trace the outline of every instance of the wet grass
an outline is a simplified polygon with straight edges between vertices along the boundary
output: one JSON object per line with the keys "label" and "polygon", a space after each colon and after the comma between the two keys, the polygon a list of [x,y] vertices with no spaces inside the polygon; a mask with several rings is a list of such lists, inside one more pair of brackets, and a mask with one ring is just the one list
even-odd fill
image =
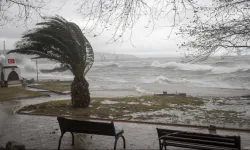
{"label": "wet grass", "polygon": [[239,112],[231,110],[206,109],[205,105],[206,106],[209,101],[193,97],[162,96],[143,96],[139,97],[133,97],[111,98],[92,98],[91,104],[89,108],[71,108],[71,100],[52,101],[34,105],[27,106],[21,109],[20,109],[19,113],[29,113],[34,114],[62,116],[81,117],[91,118],[112,119],[124,120],[143,121],[166,122],[178,123],[195,124],[236,124],[238,126],[250,123],[250,119],[244,118],[244,112]]}
{"label": "wet grass", "polygon": [[[19,112],[32,111],[32,113],[36,113],[46,115],[62,115],[90,117],[104,118],[125,119],[132,119],[146,120],[151,119],[155,117],[165,117],[171,115],[165,114],[149,114],[159,110],[164,110],[181,109],[186,106],[190,108],[191,104],[193,107],[202,105],[205,103],[201,99],[190,97],[180,97],[158,96],[142,96],[140,97],[134,97],[112,98],[92,98],[91,104],[89,108],[71,108],[71,100],[56,101],[52,101],[34,105],[27,106],[21,109]],[[141,113],[141,115],[133,116],[137,113]],[[108,103],[103,103],[108,101]]]}
{"label": "wet grass", "polygon": [[31,98],[45,96],[43,93],[38,92],[34,91],[30,91],[22,88],[20,87],[9,87],[7,88],[0,88],[0,101],[12,100],[19,99]]}
{"label": "wet grass", "polygon": [[59,91],[60,92],[70,91],[71,85],[71,81],[42,81],[37,83],[40,85],[36,85],[32,86],[35,87],[47,90]]}
{"label": "wet grass", "polygon": [[224,122],[233,123],[237,123],[241,122],[242,118],[240,117],[242,113],[243,112],[239,112],[231,110],[208,110],[210,111],[206,111],[205,114],[204,118],[207,120],[213,120],[215,117],[217,121]]}

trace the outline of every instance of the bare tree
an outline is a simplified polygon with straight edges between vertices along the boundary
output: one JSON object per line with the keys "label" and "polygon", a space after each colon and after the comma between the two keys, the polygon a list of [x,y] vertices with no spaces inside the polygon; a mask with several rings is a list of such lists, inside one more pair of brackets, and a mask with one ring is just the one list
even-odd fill
{"label": "bare tree", "polygon": [[248,52],[250,49],[250,0],[215,0],[211,6],[199,8],[199,14],[196,16],[191,24],[186,25],[180,29],[181,33],[185,36],[191,37],[189,41],[182,43],[181,47],[188,47],[187,56],[192,60],[197,61],[202,60],[208,58],[212,54],[221,50],[224,50],[224,54],[221,56],[227,56],[228,54],[235,53]]}
{"label": "bare tree", "polygon": [[[132,37],[132,30],[137,22],[143,18],[147,18],[147,23],[143,26],[146,28],[151,28],[152,32],[154,29],[156,24],[156,20],[163,18],[171,20],[169,24],[165,26],[173,28],[182,21],[183,17],[181,13],[184,12],[184,13],[188,10],[195,10],[196,4],[193,0],[82,0],[77,3],[79,6],[79,11],[87,21],[86,25],[83,30],[90,32],[95,31],[99,32],[93,36],[97,36],[107,30],[111,30],[113,32],[112,36],[111,41],[121,40],[127,30]],[[169,33],[170,35],[172,31]]]}
{"label": "bare tree", "polygon": [[[95,36],[100,34],[109,29],[112,32],[111,41],[121,40],[127,30],[130,36],[132,36],[132,30],[137,22],[142,18],[147,19],[147,23],[145,23],[144,28],[150,28],[153,32],[156,25],[156,20],[163,18],[169,20],[169,24],[166,24],[166,27],[176,27],[182,20],[186,16],[182,13],[191,10],[195,10],[196,4],[194,0],[75,0],[75,1],[79,7],[78,11],[83,15],[83,19],[86,19],[86,23],[84,28],[85,32],[91,32],[95,31]],[[42,16],[44,12],[43,8],[50,3],[50,0],[0,0],[0,26],[6,25],[11,23],[15,25],[20,25],[16,23],[25,23],[35,15],[38,17]],[[166,36],[170,35],[172,31],[170,33],[166,33]]]}
{"label": "bare tree", "polygon": [[[215,0],[211,1],[211,5],[202,5],[194,0],[75,0],[79,7],[78,11],[83,15],[83,19],[86,19],[85,25],[83,29],[85,32],[95,32],[94,36],[97,36],[105,31],[110,30],[112,34],[110,41],[122,41],[122,36],[124,38],[126,31],[131,38],[134,26],[142,19],[147,19],[147,23],[142,27],[147,28],[151,28],[152,32],[157,25],[157,20],[162,19],[166,19],[170,22],[165,26],[173,29],[179,25],[183,25],[183,20],[192,17],[191,22],[189,22],[180,29],[182,35],[188,37],[189,41],[180,45],[183,47],[188,47],[187,56],[193,60],[198,60],[205,59],[212,54],[222,49],[227,50],[225,54],[246,50],[247,52],[249,50],[250,26],[250,0]],[[38,0],[0,0],[0,27],[7,23],[26,22],[30,19],[32,14],[42,15],[43,9],[50,1]],[[170,33],[166,33],[167,38],[172,33],[172,29]],[[16,10],[12,12],[13,8]]]}
{"label": "bare tree", "polygon": [[0,0],[0,27],[5,25],[8,24],[18,25],[27,23],[28,20],[33,18],[37,16],[37,17],[41,17],[43,8],[49,3],[49,0]]}
{"label": "bare tree", "polygon": [[[223,49],[227,51],[222,55],[227,55],[230,53],[248,51],[249,49],[250,13],[249,9],[250,5],[250,0],[212,0],[205,5],[201,3],[205,1],[183,0],[83,0],[78,2],[79,10],[87,21],[86,25],[84,29],[92,32],[93,30],[100,31],[99,34],[107,30],[113,31],[111,40],[116,41],[122,39],[126,31],[130,31],[130,36],[132,36],[132,29],[140,19],[147,18],[147,24],[143,27],[147,28],[151,27],[152,31],[153,31],[156,25],[156,20],[164,18],[170,20],[170,24],[165,26],[173,28],[181,24],[182,24],[180,30],[184,37],[188,37],[189,41],[181,45],[181,47],[188,47],[186,55],[190,59],[195,61],[205,59],[212,54]],[[186,22],[183,27],[182,21],[191,17],[190,22]],[[167,36],[173,32],[171,31],[170,33],[166,33]]]}

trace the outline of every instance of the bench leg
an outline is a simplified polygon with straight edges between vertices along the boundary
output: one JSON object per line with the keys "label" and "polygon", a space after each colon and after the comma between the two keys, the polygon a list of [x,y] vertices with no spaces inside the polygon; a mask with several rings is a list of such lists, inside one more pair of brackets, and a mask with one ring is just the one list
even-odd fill
{"label": "bench leg", "polygon": [[163,150],[163,146],[164,148],[164,150],[168,150],[167,149],[167,145],[165,141],[160,142],[162,141],[160,139],[159,141],[159,146],[160,150]]}
{"label": "bench leg", "polygon": [[162,150],[162,147],[161,140],[159,140],[159,149]]}
{"label": "bench leg", "polygon": [[167,146],[165,145],[164,144],[164,149],[167,150]]}
{"label": "bench leg", "polygon": [[58,146],[58,150],[60,150],[61,141],[64,134],[63,132],[60,137]]}
{"label": "bench leg", "polygon": [[114,150],[116,150],[116,148],[117,142],[120,137],[122,137],[123,141],[123,148],[126,149],[126,143],[125,139],[123,135],[120,135],[115,137]]}
{"label": "bench leg", "polygon": [[163,141],[162,145],[162,149],[164,146],[164,150],[167,150],[167,142],[165,141]]}
{"label": "bench leg", "polygon": [[116,137],[115,137],[114,150],[116,150],[117,140],[118,142],[119,137],[120,136]]}
{"label": "bench leg", "polygon": [[126,148],[126,144],[125,137],[123,135],[121,136],[123,140],[123,146],[125,150]]}
{"label": "bench leg", "polygon": [[73,132],[70,132],[72,136],[72,147],[74,144],[74,136]]}

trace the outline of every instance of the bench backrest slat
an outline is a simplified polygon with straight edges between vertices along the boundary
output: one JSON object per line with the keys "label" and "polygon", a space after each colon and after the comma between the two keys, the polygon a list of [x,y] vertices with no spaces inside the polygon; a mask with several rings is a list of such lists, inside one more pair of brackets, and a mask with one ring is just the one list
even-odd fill
{"label": "bench backrest slat", "polygon": [[212,145],[216,146],[229,147],[233,148],[237,146],[233,143],[235,142],[229,143],[216,141],[204,140],[195,139],[189,138],[176,137],[172,136],[169,136],[165,137],[162,139],[169,140],[184,142],[193,143],[197,143],[207,145]]}
{"label": "bench backrest slat", "polygon": [[[163,137],[163,139],[174,141],[184,142],[191,143],[196,144],[194,143],[201,144],[202,144],[214,146],[218,146],[234,148],[239,148],[241,144],[240,143],[240,137],[238,136],[231,136],[217,135],[201,133],[189,132],[176,130],[162,129],[157,128],[158,137],[160,138]],[[168,135],[169,136],[164,136],[164,135]]]}
{"label": "bench backrest slat", "polygon": [[195,139],[209,140],[214,141],[218,141],[231,143],[235,141],[235,139],[224,137],[212,137],[208,135],[193,134],[191,133],[192,134],[180,133],[172,136],[181,137],[183,137]]}
{"label": "bench backrest slat", "polygon": [[[180,133],[176,132],[162,132],[162,135],[160,137],[163,135],[168,135],[170,134],[172,136],[178,137],[182,137],[196,139],[207,140],[214,141],[218,141],[231,143],[235,141],[234,137],[234,135],[232,139],[232,137],[227,137],[213,136],[213,135],[211,136],[208,134],[193,133],[179,132]],[[179,133],[177,134],[172,134],[173,133]]]}
{"label": "bench backrest slat", "polygon": [[114,124],[113,122],[109,123],[103,122],[99,122],[76,120],[67,119],[62,117],[58,117],[57,120],[58,118],[59,125],[62,132],[71,132],[86,133],[95,134],[104,135],[115,136],[115,129]]}
{"label": "bench backrest slat", "polygon": [[177,133],[179,134],[175,136],[182,136],[182,135],[187,137],[189,136],[193,138],[197,137],[198,138],[205,139],[218,140],[222,140],[230,142],[235,140],[236,139],[234,138],[238,136],[232,136],[218,135],[209,134],[201,133],[189,132],[177,130],[161,129],[157,128],[157,132],[159,137],[163,136],[164,135],[171,134],[175,135],[175,133]]}

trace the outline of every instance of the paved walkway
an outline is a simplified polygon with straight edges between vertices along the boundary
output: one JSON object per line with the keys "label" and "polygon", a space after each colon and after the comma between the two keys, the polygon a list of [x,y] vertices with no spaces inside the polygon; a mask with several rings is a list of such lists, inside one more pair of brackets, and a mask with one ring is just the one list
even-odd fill
{"label": "paved walkway", "polygon": [[[25,105],[38,103],[44,101],[48,101],[54,99],[53,95],[51,98],[40,98],[29,100],[6,101],[0,103],[0,146],[5,146],[6,143],[11,140],[15,140],[26,145],[26,149],[57,149],[58,142],[60,134],[60,131],[58,123],[55,117],[30,116],[26,115],[17,115],[12,112],[20,107]],[[151,125],[131,123],[127,123],[115,122],[115,125],[123,128],[125,132],[124,135],[126,139],[127,145],[127,149],[158,149],[158,144],[156,128],[163,128],[185,130],[206,133],[209,131],[205,129],[180,127]],[[112,149],[114,142],[114,137],[94,135],[84,134],[77,134],[76,137],[75,146],[71,147],[71,135],[68,133],[66,133],[62,141],[61,149]],[[250,133],[238,132],[223,131],[217,130],[217,134],[234,135],[240,135],[242,139],[242,148],[245,150],[250,150]],[[117,146],[118,149],[122,149],[122,140],[120,139]],[[58,99],[64,99],[69,97],[55,97]],[[169,147],[169,149],[181,149],[179,148]]]}
{"label": "paved walkway", "polygon": [[[15,140],[24,144],[25,144],[27,149],[57,149],[57,146],[60,134],[60,130],[57,121],[55,117],[28,116],[24,115],[14,115],[8,118],[4,123],[3,132],[0,136],[0,145],[3,145],[10,140]],[[158,127],[174,129],[178,129],[192,131],[207,133],[208,131],[204,129],[192,128],[175,127],[169,126],[145,125],[146,124],[125,123],[115,122],[115,125],[123,128],[125,132],[124,136],[125,136],[127,144],[127,149],[158,149],[158,145],[156,129]],[[76,139],[76,144],[73,148],[71,145],[71,135],[68,133],[66,133],[63,139],[61,148],[64,149],[113,149],[114,137],[94,135],[84,134],[77,134]],[[250,145],[249,141],[250,133],[237,132],[233,132],[217,131],[218,134],[241,135],[242,141],[243,149],[250,149]],[[118,143],[118,148],[122,150],[122,139]],[[168,148],[171,149],[180,149],[178,148]]]}

